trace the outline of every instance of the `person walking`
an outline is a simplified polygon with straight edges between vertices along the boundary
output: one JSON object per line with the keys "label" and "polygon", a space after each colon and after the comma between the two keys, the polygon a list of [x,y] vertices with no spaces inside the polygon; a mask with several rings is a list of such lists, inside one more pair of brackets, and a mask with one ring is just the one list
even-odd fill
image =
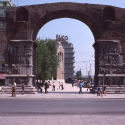
{"label": "person walking", "polygon": [[14,91],[13,86],[14,82],[12,82],[12,98],[13,96]]}
{"label": "person walking", "polygon": [[13,81],[12,90],[12,98],[13,96],[16,97],[16,85],[15,81]]}
{"label": "person walking", "polygon": [[74,81],[72,81],[72,87],[74,87]]}
{"label": "person walking", "polygon": [[38,83],[38,93],[39,91],[42,92],[42,86],[41,88],[40,83]]}
{"label": "person walking", "polygon": [[25,82],[22,82],[22,96],[24,94],[25,84]]}
{"label": "person walking", "polygon": [[86,91],[88,91],[89,90],[90,92],[90,80],[88,83],[88,87]]}
{"label": "person walking", "polygon": [[61,86],[60,80],[59,83],[59,90]]}
{"label": "person walking", "polygon": [[104,93],[106,97],[106,85],[104,85],[103,90],[103,95]]}
{"label": "person walking", "polygon": [[62,91],[64,88],[63,83],[62,81],[61,87],[62,85]]}
{"label": "person walking", "polygon": [[52,91],[55,91],[55,82],[53,82]]}
{"label": "person walking", "polygon": [[100,84],[97,89],[97,96],[100,96],[101,92]]}
{"label": "person walking", "polygon": [[83,95],[82,89],[83,85],[82,81],[79,81],[79,85],[80,91],[79,89],[79,94],[82,93]]}
{"label": "person walking", "polygon": [[48,85],[46,81],[45,84],[45,94],[48,93],[47,88],[48,90]]}
{"label": "person walking", "polygon": [[[48,79],[47,86],[47,90],[51,84],[50,85],[50,81]],[[48,94],[48,89],[47,91]]]}

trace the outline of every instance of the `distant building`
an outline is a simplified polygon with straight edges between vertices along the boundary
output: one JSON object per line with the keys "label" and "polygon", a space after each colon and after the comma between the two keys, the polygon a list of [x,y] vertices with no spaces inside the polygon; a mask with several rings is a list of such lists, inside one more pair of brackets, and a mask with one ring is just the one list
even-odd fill
{"label": "distant building", "polygon": [[2,83],[2,86],[5,78],[4,76],[5,72],[5,65],[4,67],[5,63],[5,60],[3,54],[3,52],[1,51],[5,50],[2,48],[4,48],[6,44],[5,41],[7,41],[4,36],[5,36],[6,24],[6,9],[10,7],[13,7],[12,1],[10,0],[0,0],[0,86]]}
{"label": "distant building", "polygon": [[64,55],[64,49],[61,43],[58,41],[57,44],[57,52],[59,64],[57,71],[57,75],[56,79],[59,81],[64,81],[65,77],[64,79],[64,57],[65,53]]}
{"label": "distant building", "polygon": [[[68,79],[69,78],[74,79],[74,62],[75,64],[74,57],[75,59],[74,54],[74,48],[72,43],[68,43],[68,37],[63,35],[64,36],[56,35],[56,39],[57,45],[60,44],[61,47],[62,45],[61,50],[59,46],[58,45],[57,47],[58,57],[60,61],[60,54],[62,58],[62,61],[61,59],[60,63],[57,73],[57,81],[59,78],[59,76],[64,76],[64,79]],[[64,51],[64,52],[61,51],[63,47]],[[63,72],[58,72],[61,70]]]}
{"label": "distant building", "polygon": [[[75,64],[74,57],[75,59],[74,55],[75,51],[74,53],[74,48],[72,43],[68,43],[68,37],[66,36],[61,36],[60,38],[60,35],[56,35],[56,39],[51,39],[57,43],[57,52],[59,64],[57,71],[57,74],[56,79],[59,81],[64,81],[64,80],[69,78],[73,79],[75,78],[74,73],[74,62]],[[36,39],[40,41],[42,39],[38,38]]]}
{"label": "distant building", "polygon": [[3,31],[5,32],[6,24],[6,9],[13,6],[12,2],[10,1],[12,0],[0,0],[0,32]]}

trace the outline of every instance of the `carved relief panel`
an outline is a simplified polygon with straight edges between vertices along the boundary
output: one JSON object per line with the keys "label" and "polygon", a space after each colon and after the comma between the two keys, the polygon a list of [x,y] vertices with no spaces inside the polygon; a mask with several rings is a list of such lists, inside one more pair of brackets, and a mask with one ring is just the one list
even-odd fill
{"label": "carved relief panel", "polygon": [[[123,78],[121,77],[106,77],[105,80],[105,84],[108,85],[123,85]],[[103,78],[101,76],[99,79],[99,84],[102,85],[103,83]]]}
{"label": "carved relief panel", "polygon": [[107,74],[122,74],[123,72],[123,58],[121,54],[121,48],[119,42],[120,41],[98,41],[99,49],[99,74],[104,74],[104,72]]}
{"label": "carved relief panel", "polygon": [[6,62],[6,74],[22,74],[21,71],[22,67],[28,67],[30,65],[31,61],[31,57],[33,54],[32,55],[33,51],[32,42],[11,42],[8,46],[6,52],[7,50],[6,54],[6,58],[5,56]]}

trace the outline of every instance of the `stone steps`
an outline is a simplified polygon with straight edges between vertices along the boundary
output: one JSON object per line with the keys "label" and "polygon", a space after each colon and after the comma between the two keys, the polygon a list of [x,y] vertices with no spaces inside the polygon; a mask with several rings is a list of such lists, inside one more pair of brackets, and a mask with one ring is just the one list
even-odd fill
{"label": "stone steps", "polygon": [[[106,91],[106,94],[125,94],[125,91]],[[93,91],[90,90],[91,93],[96,94],[97,94],[97,90]]]}
{"label": "stone steps", "polygon": [[[125,91],[106,91],[106,94],[125,94]],[[96,91],[92,92],[90,93],[96,94],[98,92]],[[91,90],[90,89],[90,91],[91,91]]]}
{"label": "stone steps", "polygon": [[[37,93],[37,89],[35,87],[31,86],[25,86],[25,92],[23,93],[28,94],[36,94]],[[2,87],[1,92],[3,94],[11,94],[12,92],[12,87],[10,86],[4,86],[6,87]],[[16,89],[16,93],[18,94],[22,94],[22,86],[17,86]]]}
{"label": "stone steps", "polygon": [[[109,94],[125,94],[125,87],[119,87],[121,86],[113,87],[115,86],[111,87],[106,87],[106,93]],[[92,87],[94,88],[90,89],[90,92],[94,94],[98,93],[97,92],[97,87]]]}

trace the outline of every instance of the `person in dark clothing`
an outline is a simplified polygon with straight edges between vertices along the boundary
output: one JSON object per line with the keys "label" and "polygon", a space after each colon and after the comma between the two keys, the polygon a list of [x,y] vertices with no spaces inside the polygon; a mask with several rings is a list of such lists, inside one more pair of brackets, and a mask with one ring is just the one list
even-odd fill
{"label": "person in dark clothing", "polygon": [[48,85],[46,81],[45,84],[45,94],[48,93],[47,88],[48,90]]}
{"label": "person in dark clothing", "polygon": [[104,85],[103,89],[103,93],[105,94],[106,97],[106,85]]}
{"label": "person in dark clothing", "polygon": [[22,96],[24,94],[25,84],[25,82],[22,82]]}
{"label": "person in dark clothing", "polygon": [[89,81],[87,91],[90,91],[90,83]]}
{"label": "person in dark clothing", "polygon": [[42,91],[42,89],[39,83],[38,85],[38,92],[40,90],[41,93]]}
{"label": "person in dark clothing", "polygon": [[63,81],[61,85],[62,87],[62,91],[64,89],[63,85]]}
{"label": "person in dark clothing", "polygon": [[97,96],[100,96],[101,92],[101,90],[100,86],[98,86],[97,91]]}
{"label": "person in dark clothing", "polygon": [[52,91],[55,91],[55,82],[53,82],[53,84],[52,88],[53,86]]}
{"label": "person in dark clothing", "polygon": [[60,80],[59,83],[59,90],[61,86]]}
{"label": "person in dark clothing", "polygon": [[74,85],[74,81],[72,81],[72,88]]}

